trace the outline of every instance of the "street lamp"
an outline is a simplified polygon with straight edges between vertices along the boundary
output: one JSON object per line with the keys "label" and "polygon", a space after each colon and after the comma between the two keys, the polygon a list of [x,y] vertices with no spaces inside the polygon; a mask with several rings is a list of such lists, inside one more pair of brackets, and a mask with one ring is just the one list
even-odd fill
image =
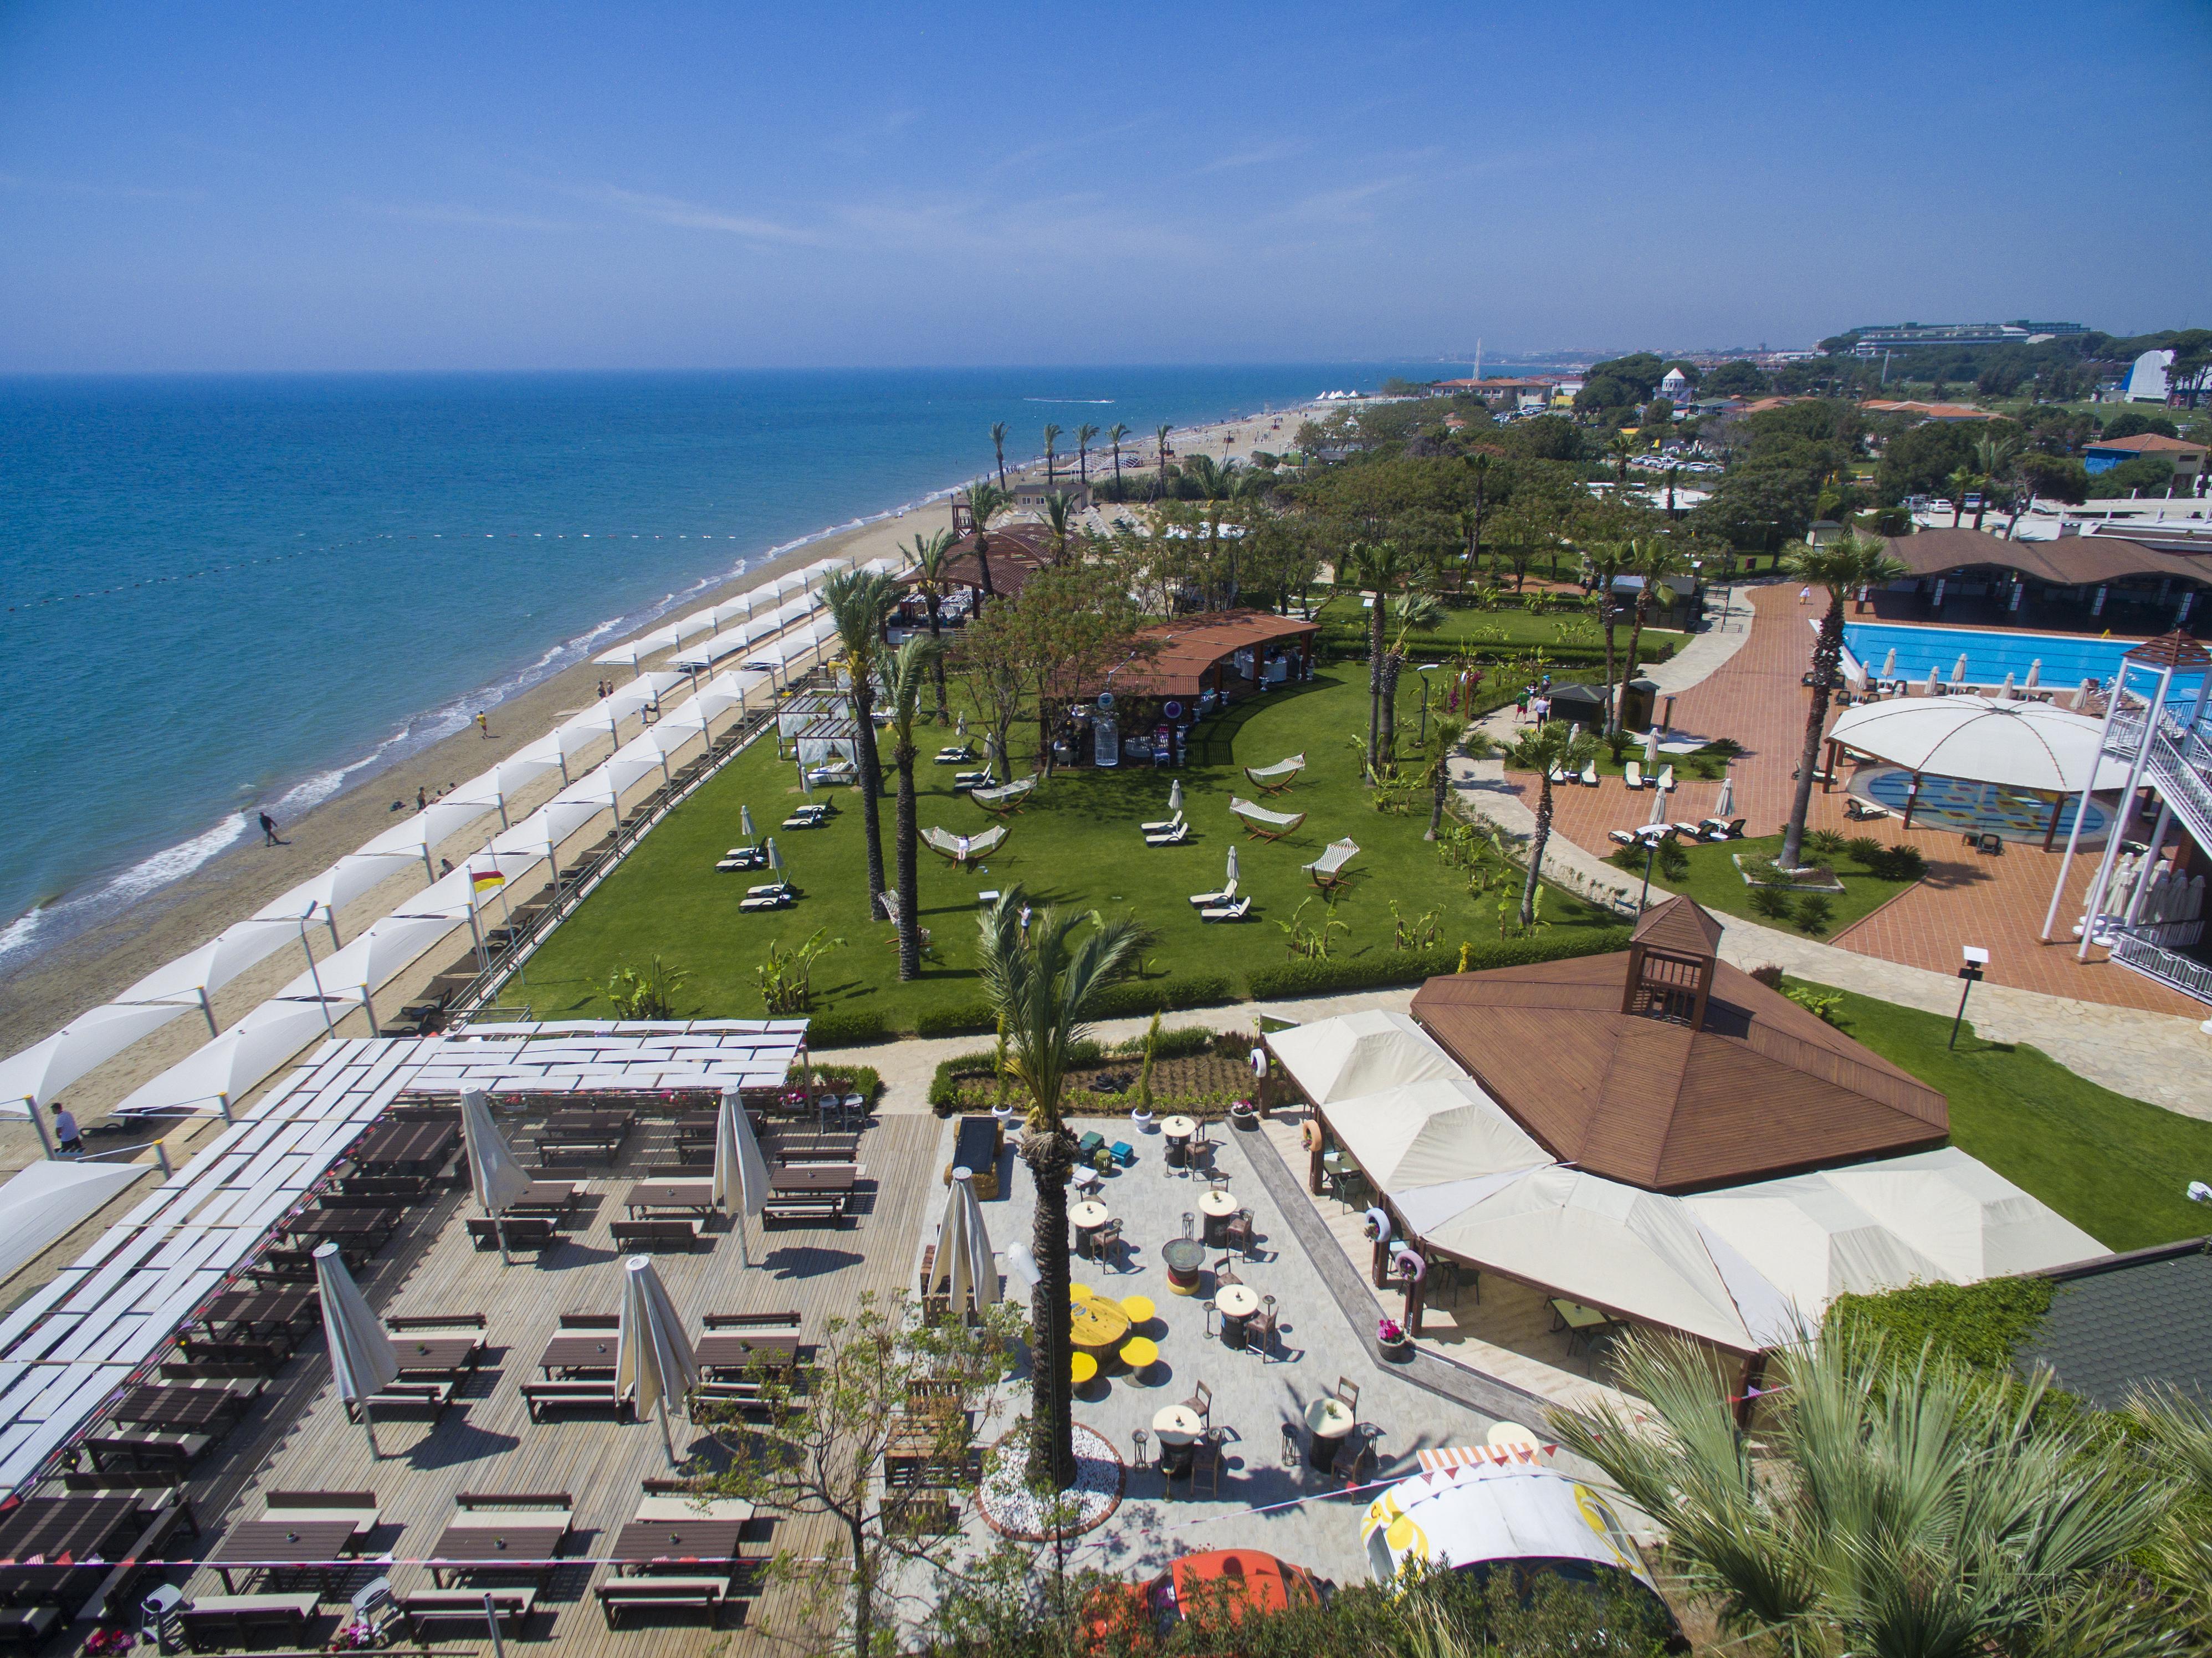
{"label": "street lamp", "polygon": [[1647,853],[1642,890],[1639,896],[1638,911],[1639,917],[1645,908],[1656,849],[1672,833],[1671,827],[1648,826],[1638,832],[1638,838],[1644,845]]}
{"label": "street lamp", "polygon": [[1425,729],[1429,693],[1429,682],[1426,676],[1436,671],[1440,665],[1433,663],[1418,665],[1416,671],[1420,676],[1421,693],[1419,732],[1417,741],[1419,745],[1425,747]]}
{"label": "street lamp", "polygon": [[1964,965],[1959,969],[1958,975],[1964,982],[1960,1000],[1947,1047],[1954,1050],[1957,1037],[1972,984],[1983,979],[1990,955],[1987,949],[1973,946],[1963,946]]}

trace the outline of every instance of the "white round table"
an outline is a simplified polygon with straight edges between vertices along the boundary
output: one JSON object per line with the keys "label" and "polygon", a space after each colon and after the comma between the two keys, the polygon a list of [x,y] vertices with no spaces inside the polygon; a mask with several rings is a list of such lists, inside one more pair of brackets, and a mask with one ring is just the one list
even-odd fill
{"label": "white round table", "polygon": [[1261,1304],[1259,1294],[1247,1284],[1237,1284],[1222,1287],[1217,1291],[1214,1298],[1217,1310],[1227,1317],[1245,1318],[1258,1311]]}
{"label": "white round table", "polygon": [[1226,1190],[1214,1189],[1203,1193],[1198,1200],[1198,1206],[1201,1213],[1210,1217],[1226,1218],[1236,1214],[1239,1206],[1232,1194]]}
{"label": "white round table", "polygon": [[1316,1468],[1328,1468],[1333,1461],[1337,1443],[1350,1434],[1356,1424],[1356,1417],[1351,1409],[1334,1395],[1316,1401],[1307,1411],[1305,1418],[1309,1434],[1309,1461]]}
{"label": "white round table", "polygon": [[1170,1138],[1188,1138],[1194,1135],[1198,1127],[1195,1120],[1187,1115],[1175,1114],[1162,1120],[1160,1126],[1163,1133]]}
{"label": "white round table", "polygon": [[1110,1217],[1107,1206],[1093,1199],[1076,1203],[1069,1211],[1069,1219],[1079,1230],[1091,1230],[1103,1224]]}
{"label": "white round table", "polygon": [[1204,1430],[1204,1424],[1197,1413],[1184,1406],[1177,1405],[1164,1408],[1155,1415],[1152,1424],[1154,1434],[1164,1446],[1188,1444],[1199,1438]]}
{"label": "white round table", "polygon": [[1541,1443],[1534,1431],[1522,1424],[1509,1420],[1501,1420],[1493,1424],[1487,1431],[1485,1442],[1492,1448],[1536,1448]]}

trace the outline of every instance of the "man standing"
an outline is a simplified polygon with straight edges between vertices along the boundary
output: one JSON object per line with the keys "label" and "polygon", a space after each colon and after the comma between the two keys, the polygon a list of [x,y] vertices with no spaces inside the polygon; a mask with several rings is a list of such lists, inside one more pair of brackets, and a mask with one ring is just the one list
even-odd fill
{"label": "man standing", "polygon": [[476,723],[479,730],[480,736],[488,740],[489,737],[487,715],[483,711],[478,711],[475,717]]}
{"label": "man standing", "polygon": [[264,846],[281,846],[286,844],[277,835],[277,826],[272,817],[264,810],[258,813],[258,823],[264,835]]}
{"label": "man standing", "polygon": [[79,1128],[73,1114],[62,1106],[52,1107],[54,1129],[59,1155],[68,1157],[82,1157],[84,1150]]}

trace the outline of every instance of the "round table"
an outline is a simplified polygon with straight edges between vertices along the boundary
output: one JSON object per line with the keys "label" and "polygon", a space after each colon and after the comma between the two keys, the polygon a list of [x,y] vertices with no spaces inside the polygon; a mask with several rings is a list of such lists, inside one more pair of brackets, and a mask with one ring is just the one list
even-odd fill
{"label": "round table", "polygon": [[1197,1126],[1194,1120],[1186,1115],[1177,1114],[1164,1119],[1160,1127],[1166,1141],[1166,1160],[1170,1167],[1185,1167],[1188,1163],[1190,1143],[1196,1133]]}
{"label": "round table", "polygon": [[1186,1297],[1194,1295],[1200,1286],[1200,1272],[1206,1257],[1206,1247],[1200,1240],[1179,1237],[1170,1241],[1162,1248],[1162,1258],[1167,1270],[1170,1288],[1172,1293]]}
{"label": "round table", "polygon": [[1119,1304],[1107,1298],[1094,1295],[1091,1299],[1071,1306],[1070,1336],[1074,1346],[1088,1349],[1106,1349],[1116,1346],[1127,1334],[1131,1322]]}
{"label": "round table", "polygon": [[1237,1213],[1239,1206],[1232,1194],[1225,1190],[1213,1189],[1199,1197],[1197,1207],[1205,1218],[1203,1230],[1205,1241],[1212,1246],[1225,1247],[1227,1222]]}
{"label": "round table", "polygon": [[1091,1253],[1090,1237],[1110,1218],[1107,1206],[1095,1199],[1087,1199],[1073,1205],[1068,1212],[1070,1221],[1076,1231],[1076,1254],[1088,1259]]}
{"label": "round table", "polygon": [[1331,1396],[1316,1401],[1305,1412],[1309,1437],[1309,1461],[1316,1469],[1327,1469],[1332,1464],[1339,1442],[1350,1434],[1356,1424],[1355,1413],[1340,1399]]}
{"label": "round table", "polygon": [[1246,1344],[1248,1320],[1259,1310],[1261,1301],[1258,1293],[1248,1285],[1235,1284],[1218,1288],[1214,1297],[1216,1307],[1223,1320],[1222,1338],[1225,1345],[1241,1350]]}
{"label": "round table", "polygon": [[1491,1448],[1536,1448],[1541,1442],[1533,1430],[1518,1423],[1509,1420],[1501,1420],[1493,1424],[1486,1433],[1486,1442]]}
{"label": "round table", "polygon": [[1153,1418],[1152,1430],[1160,1444],[1162,1470],[1171,1479],[1188,1470],[1193,1457],[1193,1445],[1204,1432],[1205,1424],[1196,1412],[1179,1404],[1162,1409]]}

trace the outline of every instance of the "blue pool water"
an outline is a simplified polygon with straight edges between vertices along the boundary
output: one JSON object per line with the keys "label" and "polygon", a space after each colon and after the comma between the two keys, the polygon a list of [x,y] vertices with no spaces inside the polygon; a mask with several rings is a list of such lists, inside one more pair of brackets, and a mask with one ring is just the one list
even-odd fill
{"label": "blue pool water", "polygon": [[[2007,841],[2039,842],[2048,835],[2063,838],[2070,835],[2079,800],[2071,795],[2058,803],[2056,829],[2051,829],[2053,802],[2028,793],[1957,779],[1923,775],[1913,806],[1914,826],[1996,833]],[[1907,805],[1913,775],[1904,768],[1881,768],[1861,773],[1851,783],[1851,793],[1885,806],[1901,818]],[[2100,844],[2109,828],[2112,813],[2093,799],[2083,820],[2083,844]]]}
{"label": "blue pool water", "polygon": [[[2044,688],[2070,691],[2089,677],[2109,683],[2118,672],[2122,656],[2136,641],[2048,634],[1872,623],[1845,623],[1845,647],[1871,674],[1881,674],[1889,651],[1897,652],[1892,677],[1915,682],[1924,680],[1931,668],[1947,683],[1962,654],[1967,661],[1965,683],[1997,685],[2009,671],[2024,685],[2032,665],[2040,663],[2039,681]],[[2197,680],[2177,680],[2177,689],[2195,695]]]}

